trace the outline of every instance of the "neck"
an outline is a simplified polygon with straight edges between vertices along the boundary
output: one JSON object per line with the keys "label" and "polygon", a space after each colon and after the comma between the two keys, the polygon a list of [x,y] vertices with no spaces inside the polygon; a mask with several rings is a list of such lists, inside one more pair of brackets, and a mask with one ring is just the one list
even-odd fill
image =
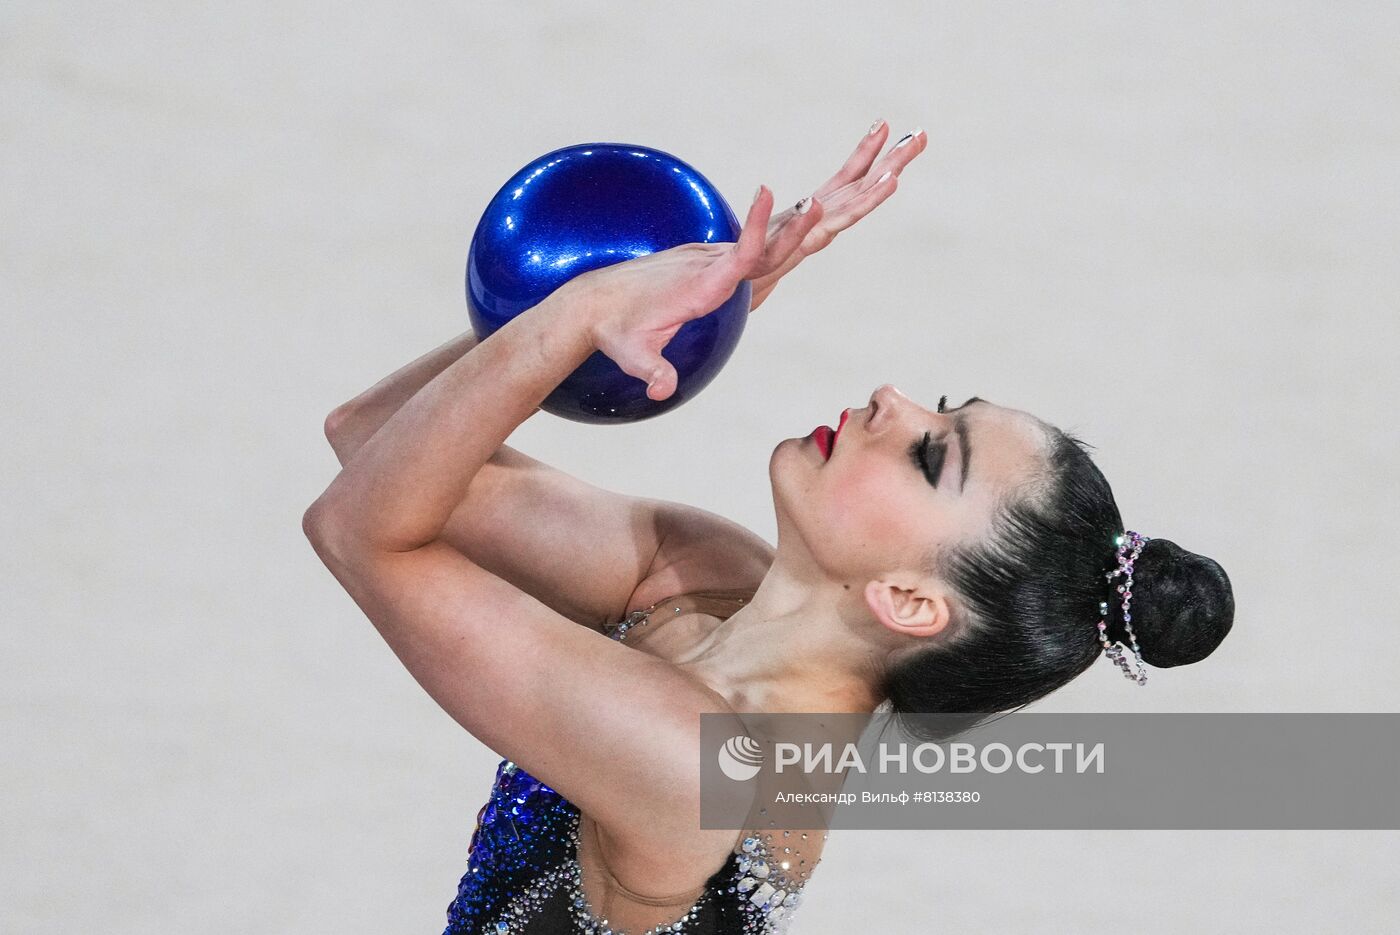
{"label": "neck", "polygon": [[656,632],[656,652],[718,692],[735,711],[762,713],[820,712],[843,713],[870,713],[882,701],[874,682],[885,651],[871,642],[872,628],[864,599],[855,585],[818,581],[787,566],[778,557],[750,601],[718,625],[708,626],[701,620],[684,621],[690,626],[664,632],[681,619]]}

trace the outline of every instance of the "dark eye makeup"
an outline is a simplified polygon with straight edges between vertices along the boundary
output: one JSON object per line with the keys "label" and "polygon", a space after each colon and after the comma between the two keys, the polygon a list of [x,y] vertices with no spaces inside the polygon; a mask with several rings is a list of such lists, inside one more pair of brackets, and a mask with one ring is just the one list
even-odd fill
{"label": "dark eye makeup", "polygon": [[923,436],[911,444],[909,451],[911,457],[915,464],[925,475],[931,484],[936,488],[947,451],[947,444],[941,441],[933,442],[931,438],[931,432],[925,432]]}
{"label": "dark eye makeup", "polygon": [[[915,464],[925,475],[931,484],[936,488],[947,452],[947,444],[941,440],[937,442],[932,441],[931,432],[925,432],[923,436],[911,444],[909,451],[911,458]],[[947,394],[939,398],[936,410],[940,414],[946,412]]]}

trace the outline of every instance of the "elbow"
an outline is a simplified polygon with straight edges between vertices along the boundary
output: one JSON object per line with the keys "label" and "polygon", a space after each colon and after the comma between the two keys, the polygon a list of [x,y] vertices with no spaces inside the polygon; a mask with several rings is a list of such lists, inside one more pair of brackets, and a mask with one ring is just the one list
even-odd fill
{"label": "elbow", "polygon": [[356,512],[347,508],[343,497],[337,498],[335,492],[329,490],[310,505],[302,516],[302,531],[321,561],[338,577],[373,563],[384,550],[377,542],[373,529],[365,525],[363,518]]}
{"label": "elbow", "polygon": [[335,448],[345,436],[349,425],[354,415],[354,405],[352,401],[341,404],[331,411],[326,417],[323,424],[323,431],[328,442]]}
{"label": "elbow", "polygon": [[327,524],[326,510],[319,498],[307,508],[302,517],[302,530],[307,539],[314,544],[323,537]]}
{"label": "elbow", "polygon": [[345,557],[351,549],[353,538],[342,515],[322,495],[304,513],[302,519],[303,532],[317,554],[329,565],[336,559]]}
{"label": "elbow", "polygon": [[360,423],[361,415],[354,400],[342,404],[331,411],[324,420],[323,431],[340,464],[344,467],[359,445],[359,441],[356,436],[357,427]]}
{"label": "elbow", "polygon": [[326,508],[322,500],[318,499],[310,505],[304,513],[302,519],[302,529],[304,534],[313,547],[320,551],[320,544],[327,539],[331,521]]}

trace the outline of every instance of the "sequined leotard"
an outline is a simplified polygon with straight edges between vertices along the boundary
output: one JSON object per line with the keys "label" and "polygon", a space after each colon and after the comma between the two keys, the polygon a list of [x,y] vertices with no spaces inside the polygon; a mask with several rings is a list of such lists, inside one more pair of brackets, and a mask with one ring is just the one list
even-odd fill
{"label": "sequined leotard", "polygon": [[[613,935],[606,919],[596,916],[584,892],[579,852],[581,825],[578,807],[506,759],[499,765],[488,803],[479,811],[469,849],[467,870],[448,909],[447,935]],[[726,862],[707,881],[688,909],[680,908],[669,922],[651,928],[645,935],[672,933],[679,935],[776,935],[787,928],[820,850],[812,836],[826,837],[823,832],[752,828],[741,832]],[[688,603],[725,617],[741,606],[752,591],[707,591],[678,596],[635,612],[612,628],[608,635],[619,640],[633,627],[645,623],[658,606],[679,613]]]}

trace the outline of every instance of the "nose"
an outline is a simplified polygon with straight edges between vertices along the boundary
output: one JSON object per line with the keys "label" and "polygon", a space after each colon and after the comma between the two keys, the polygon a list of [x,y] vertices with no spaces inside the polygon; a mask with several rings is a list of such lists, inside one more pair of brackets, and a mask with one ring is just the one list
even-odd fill
{"label": "nose", "polygon": [[877,388],[872,395],[872,399],[879,401],[883,401],[892,397],[896,397],[907,401],[908,397],[892,384],[886,383]]}
{"label": "nose", "polygon": [[872,428],[882,426],[898,412],[901,407],[909,401],[908,397],[891,384],[880,385],[872,394],[870,399],[871,413],[867,424]]}

